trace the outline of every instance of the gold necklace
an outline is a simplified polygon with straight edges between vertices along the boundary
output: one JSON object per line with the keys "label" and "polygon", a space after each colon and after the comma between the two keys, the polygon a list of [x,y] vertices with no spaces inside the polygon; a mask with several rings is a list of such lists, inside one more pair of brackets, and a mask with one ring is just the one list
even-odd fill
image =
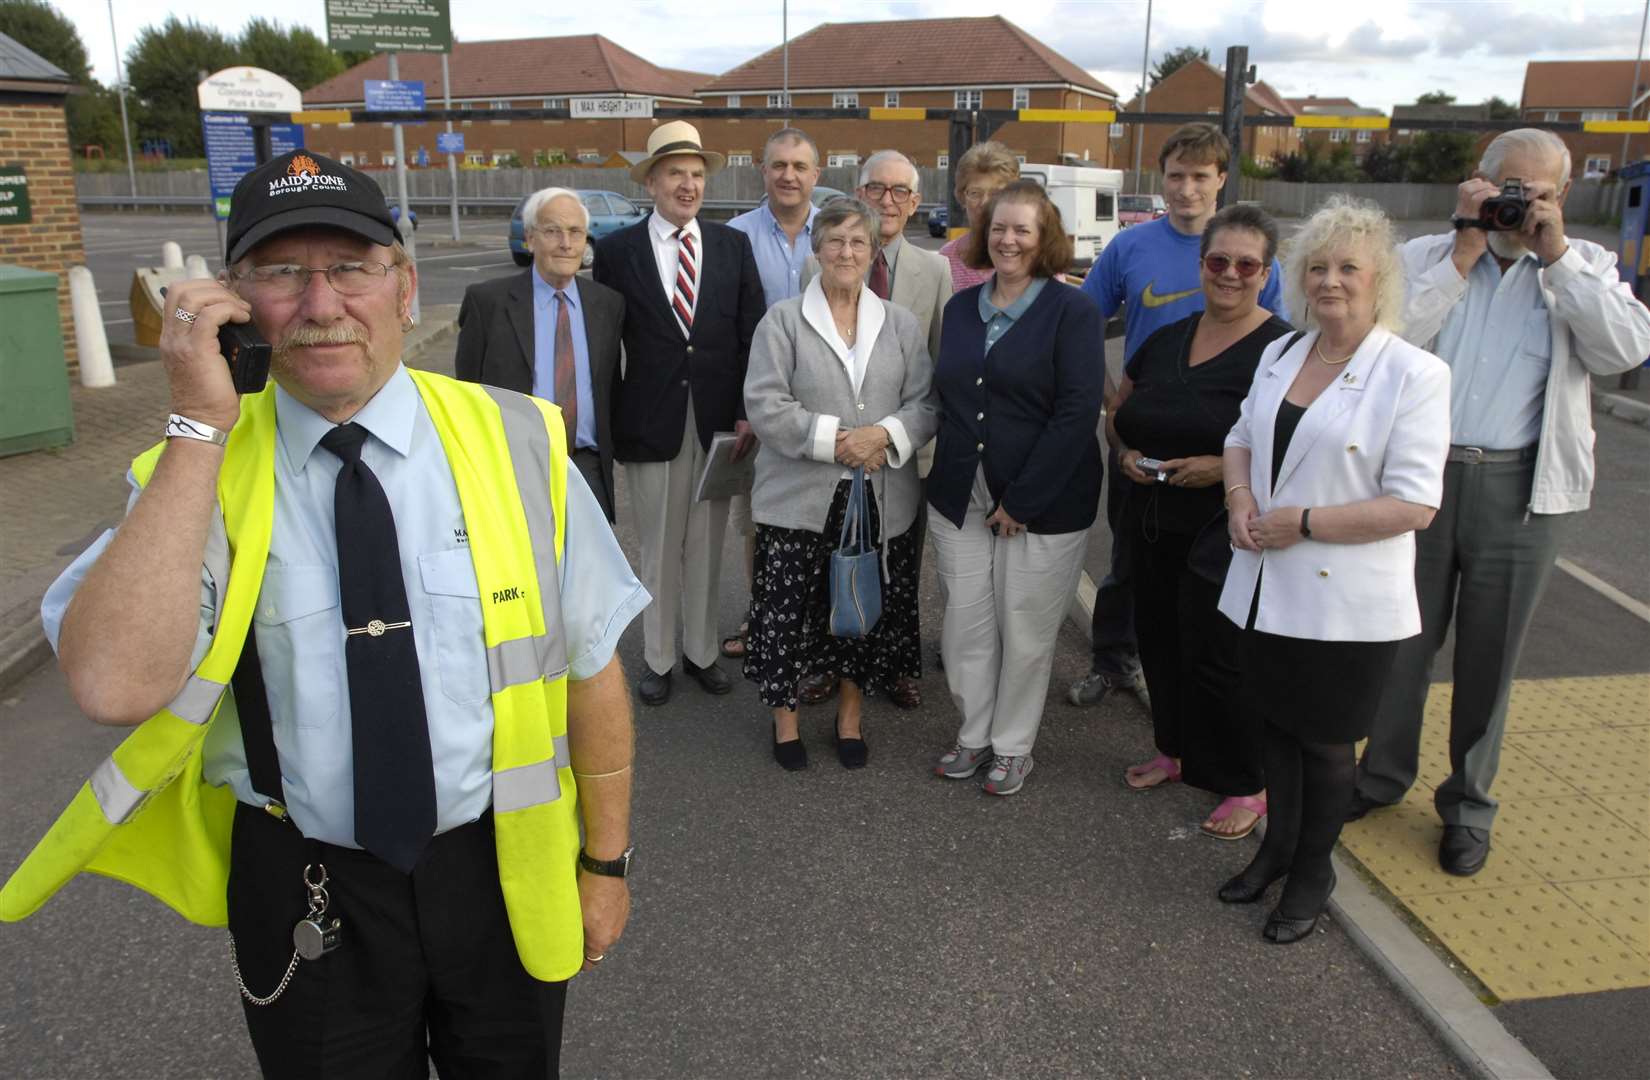
{"label": "gold necklace", "polygon": [[1356,349],[1351,353],[1344,357],[1334,360],[1330,360],[1322,350],[1320,341],[1314,343],[1314,349],[1320,362],[1331,367],[1343,365],[1349,361],[1356,353]]}

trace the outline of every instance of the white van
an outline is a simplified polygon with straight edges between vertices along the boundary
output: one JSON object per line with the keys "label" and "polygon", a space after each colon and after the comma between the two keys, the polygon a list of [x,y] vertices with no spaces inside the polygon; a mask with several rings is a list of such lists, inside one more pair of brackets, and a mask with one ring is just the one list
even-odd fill
{"label": "white van", "polygon": [[1021,178],[1034,180],[1043,186],[1060,213],[1064,225],[1074,244],[1073,268],[1087,270],[1105,247],[1119,232],[1118,207],[1124,175],[1121,170],[1060,165],[1024,163],[1020,167]]}

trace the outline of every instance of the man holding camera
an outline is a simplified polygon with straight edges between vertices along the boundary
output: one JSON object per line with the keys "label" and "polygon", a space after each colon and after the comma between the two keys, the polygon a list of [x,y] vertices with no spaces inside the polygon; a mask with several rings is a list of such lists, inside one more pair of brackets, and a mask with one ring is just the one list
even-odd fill
{"label": "man holding camera", "polygon": [[[315,153],[297,152],[252,169],[231,196],[226,267],[215,280],[183,281],[170,290],[160,347],[173,404],[162,441],[132,464],[129,514],[60,576],[42,603],[42,619],[79,708],[98,722],[135,729],[98,768],[0,893],[0,919],[19,920],[39,908],[77,871],[95,871],[139,886],[199,925],[228,925],[232,965],[262,1073],[267,1076],[426,1076],[431,1058],[442,1075],[556,1075],[567,980],[601,963],[627,922],[631,707],[614,649],[625,625],[649,602],[568,452],[566,427],[555,406],[525,395],[408,370],[401,360],[416,270],[398,241],[381,189],[368,176]],[[249,326],[272,345],[272,386],[238,397],[219,342],[226,325]]]}
{"label": "man holding camera", "polygon": [[1650,314],[1617,276],[1615,255],[1596,244],[1565,236],[1562,209],[1571,181],[1571,155],[1558,136],[1535,128],[1499,134],[1486,149],[1475,176],[1460,185],[1453,232],[1411,240],[1400,249],[1408,284],[1404,336],[1442,357],[1452,368],[1451,441],[1442,503],[1430,527],[1417,534],[1416,578],[1423,625],[1422,634],[1403,642],[1359,769],[1350,820],[1401,800],[1414,781],[1431,664],[1454,619],[1456,635],[1449,747],[1451,774],[1436,790],[1434,803],[1445,826],[1438,856],[1443,870],[1462,877],[1478,873],[1487,860],[1497,803],[1488,792],[1496,773],[1512,681],[1521,648],[1570,518],[1588,507],[1594,472],[1590,377],[1630,371],[1650,354]]}

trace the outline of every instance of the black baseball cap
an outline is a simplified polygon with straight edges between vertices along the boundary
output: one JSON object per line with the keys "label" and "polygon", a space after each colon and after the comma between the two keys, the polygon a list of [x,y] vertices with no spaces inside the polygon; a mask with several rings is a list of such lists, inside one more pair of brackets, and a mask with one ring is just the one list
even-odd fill
{"label": "black baseball cap", "polygon": [[260,165],[241,178],[232,193],[227,232],[227,264],[233,265],[258,243],[281,232],[303,227],[330,226],[351,232],[374,244],[387,246],[400,238],[382,190],[372,177],[312,151],[297,150]]}

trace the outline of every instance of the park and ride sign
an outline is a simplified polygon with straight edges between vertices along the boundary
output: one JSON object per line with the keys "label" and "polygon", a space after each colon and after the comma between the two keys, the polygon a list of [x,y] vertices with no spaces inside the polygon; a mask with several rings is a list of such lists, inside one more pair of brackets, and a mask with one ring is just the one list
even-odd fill
{"label": "park and ride sign", "polygon": [[378,53],[399,52],[450,52],[452,43],[450,24],[450,0],[325,0],[328,44],[334,50]]}

